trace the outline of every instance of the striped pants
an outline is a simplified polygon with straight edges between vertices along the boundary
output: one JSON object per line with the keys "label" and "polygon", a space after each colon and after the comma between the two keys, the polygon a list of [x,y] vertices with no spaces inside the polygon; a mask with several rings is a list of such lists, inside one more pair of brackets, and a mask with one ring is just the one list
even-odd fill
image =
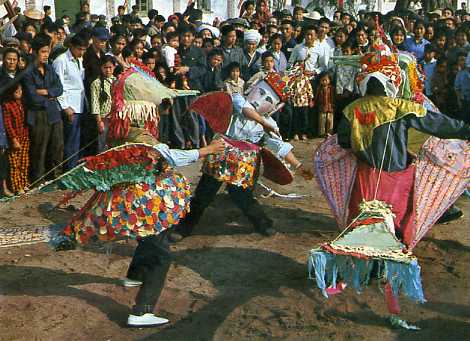
{"label": "striped pants", "polygon": [[30,146],[30,142],[28,137],[24,137],[19,139],[19,143],[21,144],[21,148],[18,150],[12,150],[11,148],[8,156],[10,165],[10,174],[12,189],[15,193],[17,193],[25,188],[28,184],[28,178],[30,161],[29,154]]}

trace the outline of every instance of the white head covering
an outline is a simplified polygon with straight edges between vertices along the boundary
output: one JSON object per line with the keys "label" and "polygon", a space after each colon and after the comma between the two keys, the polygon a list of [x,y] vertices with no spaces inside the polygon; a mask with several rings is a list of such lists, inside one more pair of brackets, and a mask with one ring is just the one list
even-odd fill
{"label": "white head covering", "polygon": [[375,78],[380,81],[380,82],[384,87],[387,96],[392,98],[396,98],[399,90],[391,80],[391,79],[382,73],[380,72],[372,72],[374,73],[367,74],[364,78],[359,84],[359,89],[362,96],[366,95],[368,81],[372,78]]}
{"label": "white head covering", "polygon": [[258,45],[261,40],[261,36],[260,33],[256,30],[252,29],[248,30],[247,29],[244,33],[244,41],[247,42],[256,42]]}
{"label": "white head covering", "polygon": [[202,24],[196,29],[198,33],[206,29],[210,31],[215,38],[219,38],[220,34],[220,30],[216,27],[212,26],[208,24]]}

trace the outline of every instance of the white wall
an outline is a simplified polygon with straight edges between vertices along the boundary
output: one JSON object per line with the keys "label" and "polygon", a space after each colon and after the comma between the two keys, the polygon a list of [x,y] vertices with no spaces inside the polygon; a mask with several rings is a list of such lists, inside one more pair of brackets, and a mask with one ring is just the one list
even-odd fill
{"label": "white wall", "polygon": [[[53,0],[36,0],[34,2],[35,4],[33,7],[42,11],[43,11],[43,6],[49,5],[49,7],[50,5],[52,10],[52,14],[51,16],[54,21],[55,19],[55,1]],[[27,9],[25,3],[27,2],[24,0],[18,0],[18,5],[22,10],[23,11]],[[33,2],[33,1],[28,1],[29,3]]]}

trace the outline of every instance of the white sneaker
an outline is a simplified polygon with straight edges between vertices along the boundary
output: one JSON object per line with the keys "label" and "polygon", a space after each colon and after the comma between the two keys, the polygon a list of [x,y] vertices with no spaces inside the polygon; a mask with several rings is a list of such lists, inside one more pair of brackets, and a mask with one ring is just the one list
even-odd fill
{"label": "white sneaker", "polygon": [[142,285],[143,283],[142,281],[134,280],[128,278],[124,278],[123,280],[122,278],[122,285],[125,287],[138,287]]}
{"label": "white sneaker", "polygon": [[147,313],[140,316],[130,314],[128,318],[127,325],[130,327],[153,327],[169,323],[169,320],[164,318],[158,317],[153,314],[149,313]]}

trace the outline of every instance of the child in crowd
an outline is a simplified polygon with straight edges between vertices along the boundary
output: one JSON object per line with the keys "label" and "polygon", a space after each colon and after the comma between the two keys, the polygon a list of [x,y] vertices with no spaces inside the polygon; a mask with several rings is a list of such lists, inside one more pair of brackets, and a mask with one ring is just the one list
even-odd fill
{"label": "child in crowd", "polygon": [[261,59],[261,63],[262,67],[260,71],[253,75],[247,82],[245,88],[247,92],[249,92],[251,87],[259,81],[264,79],[267,75],[267,74],[272,72],[276,72],[275,67],[275,61],[273,53],[269,51],[267,51],[262,54]]}
{"label": "child in crowd", "polygon": [[334,87],[331,83],[330,73],[326,72],[322,72],[318,77],[319,85],[316,94],[315,100],[315,104],[318,114],[318,134],[320,137],[324,137],[333,133],[335,102]]}
{"label": "child in crowd", "polygon": [[305,72],[302,76],[296,77],[291,87],[293,94],[291,100],[293,108],[292,115],[292,127],[291,134],[294,140],[307,140],[309,132],[311,133],[311,120],[309,120],[311,112],[311,109],[314,105],[314,96],[313,89],[310,78]]}
{"label": "child in crowd", "polygon": [[244,82],[242,78],[240,76],[241,72],[239,63],[237,62],[231,62],[227,67],[227,71],[229,75],[229,79],[228,77],[224,82],[224,90],[231,94],[238,93],[242,95],[243,95],[244,89]]}
{"label": "child in crowd", "polygon": [[8,154],[8,158],[10,167],[10,178],[12,189],[15,194],[23,194],[28,185],[29,169],[29,150],[30,144],[28,128],[26,124],[25,109],[23,103],[23,93],[21,83],[17,82],[12,85],[6,92],[3,97],[3,102],[2,107],[5,129],[9,140],[10,150]]}
{"label": "child in crowd", "polygon": [[452,85],[449,78],[448,64],[447,59],[441,58],[436,61],[436,66],[433,77],[431,81],[432,100],[435,105],[445,114],[449,114],[448,106],[451,95],[451,91]]}
{"label": "child in crowd", "polygon": [[282,51],[283,44],[283,40],[282,35],[278,34],[276,34],[271,37],[270,45],[274,61],[274,71],[279,73],[283,73],[286,70],[287,66],[287,60],[285,55]]}
{"label": "child in crowd", "polygon": [[108,55],[104,55],[100,60],[100,65],[101,73],[100,77],[93,81],[90,86],[91,100],[91,112],[95,115],[98,129],[98,152],[102,152],[106,150],[106,138],[108,127],[108,121],[107,117],[111,110],[112,100],[112,95],[111,91],[113,83],[116,79],[114,72],[117,65],[116,59],[112,56]]}
{"label": "child in crowd", "polygon": [[424,59],[420,64],[422,67],[423,72],[425,76],[424,88],[424,92],[426,96],[431,97],[432,95],[432,80],[434,73],[436,65],[436,59],[434,58],[435,54],[435,49],[433,45],[429,44],[425,46],[424,53]]}
{"label": "child in crowd", "polygon": [[147,52],[142,56],[143,63],[153,72],[154,72],[156,65],[156,58],[155,56],[151,51]]}
{"label": "child in crowd", "polygon": [[[171,73],[175,73],[180,65],[181,59],[178,53],[179,43],[179,36],[177,32],[171,32],[166,35],[167,43],[162,48],[162,55]],[[181,84],[181,88],[186,89],[190,89],[186,78],[184,75],[179,75],[170,85],[171,88],[177,88],[177,79]]]}

